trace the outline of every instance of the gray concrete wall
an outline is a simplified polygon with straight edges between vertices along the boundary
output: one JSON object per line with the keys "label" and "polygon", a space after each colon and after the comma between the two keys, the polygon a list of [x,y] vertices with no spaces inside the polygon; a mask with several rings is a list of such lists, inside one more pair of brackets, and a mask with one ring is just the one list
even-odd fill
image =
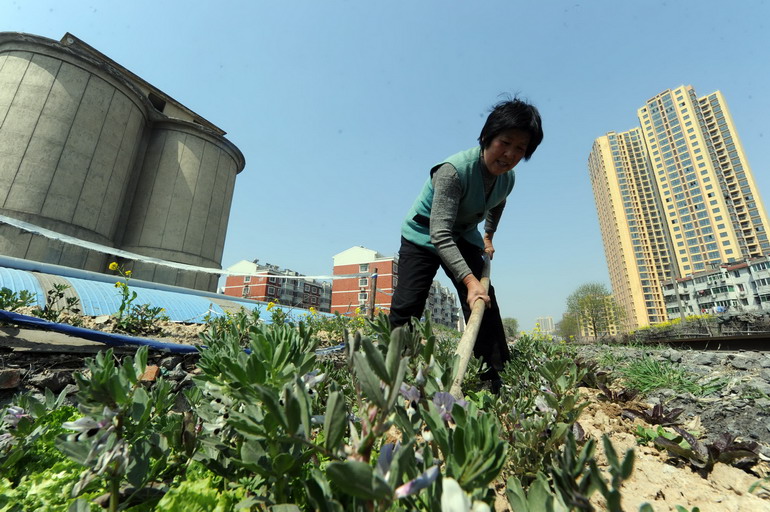
{"label": "gray concrete wall", "polygon": [[[174,120],[155,110],[147,96],[153,87],[83,43],[66,37],[66,45],[43,38],[22,34],[0,33],[0,213],[78,238],[149,256],[219,269],[236,175],[244,167],[243,154],[205,120],[200,124],[186,120]],[[0,254],[104,272],[109,257],[0,224]],[[151,265],[135,265],[138,278],[215,291],[217,277],[206,274],[196,275]],[[169,97],[170,107],[177,104]]]}
{"label": "gray concrete wall", "polygon": [[[227,145],[191,124],[173,121],[156,123],[146,154],[130,214],[126,222],[122,248],[126,250],[200,266],[219,268],[223,251],[226,227],[236,176],[239,170],[238,155]],[[179,275],[172,269],[159,267],[154,270],[152,280],[180,286],[196,287],[211,280],[210,276]],[[137,272],[146,272],[147,266],[137,267]]]}
{"label": "gray concrete wall", "polygon": [[[130,97],[131,92],[110,75],[46,46],[38,47],[23,43],[20,49],[0,52],[0,213],[69,235],[105,245],[112,245],[117,223],[147,120],[143,107]],[[14,230],[3,225],[4,236],[0,238],[0,251],[7,255],[101,271],[106,256],[93,254],[83,249],[27,234],[13,234]]]}

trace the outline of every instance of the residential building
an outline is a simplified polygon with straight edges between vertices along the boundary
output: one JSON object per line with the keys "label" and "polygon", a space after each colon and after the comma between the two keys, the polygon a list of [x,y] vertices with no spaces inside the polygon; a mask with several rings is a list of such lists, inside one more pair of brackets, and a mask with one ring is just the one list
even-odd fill
{"label": "residential building", "polygon": [[538,317],[536,320],[536,324],[541,332],[544,334],[553,334],[555,331],[555,327],[552,316],[546,316],[544,317]]}
{"label": "residential building", "polygon": [[650,99],[637,112],[640,125],[622,133],[610,132],[596,139],[588,160],[588,164],[613,294],[617,302],[625,310],[624,329],[631,329],[667,320],[669,308],[664,299],[662,283],[704,271],[714,266],[758,257],[770,253],[770,243],[767,237],[768,219],[724,96],[718,91],[699,98],[691,86],[682,86],[664,91]]}
{"label": "residential building", "polygon": [[432,322],[438,324],[459,329],[458,321],[461,316],[454,290],[442,285],[437,281],[433,281],[426,304],[425,311],[430,313]]}
{"label": "residential building", "polygon": [[392,295],[397,281],[398,266],[396,257],[387,257],[373,250],[360,246],[355,246],[333,256],[333,276],[348,276],[343,278],[337,278],[332,281],[332,290],[331,311],[346,315],[354,314],[355,310],[368,312],[372,306],[376,309],[388,311],[390,307]]}
{"label": "residential building", "polygon": [[723,264],[711,269],[693,274],[684,278],[673,279],[664,283],[664,295],[667,306],[667,311],[670,319],[699,314],[731,314],[747,312],[761,312],[770,311],[770,257],[760,257],[739,262]]}
{"label": "residential building", "polygon": [[[333,276],[347,276],[334,279],[332,285],[331,311],[346,315],[353,315],[356,310],[367,314],[373,306],[376,310],[389,311],[394,290],[398,283],[398,262],[395,256],[389,257],[362,246],[355,246],[333,256]],[[457,329],[459,313],[456,296],[448,289],[434,281],[425,309],[430,311],[434,322]]]}
{"label": "residential building", "polygon": [[325,281],[309,278],[303,278],[303,274],[287,269],[280,269],[277,265],[265,264],[259,264],[257,260],[251,262],[243,260],[226,269],[228,272],[240,274],[227,276],[223,290],[224,295],[247,298],[253,300],[269,302],[275,302],[288,307],[296,307],[308,309],[312,307],[322,312],[329,312],[331,303],[331,285]]}
{"label": "residential building", "polygon": [[618,318],[618,309],[612,295],[607,295],[604,299],[604,305],[593,311],[587,311],[579,315],[578,322],[580,337],[586,340],[595,340],[610,336],[616,336],[620,331],[620,326],[623,325]]}
{"label": "residential building", "polygon": [[[9,224],[0,224],[0,255],[105,273],[113,257],[108,249],[119,249],[146,259],[120,261],[123,268],[132,270],[134,278],[213,292],[218,280],[217,274],[174,268],[149,262],[154,259],[219,270],[236,176],[246,165],[241,151],[224,137],[224,131],[86,43],[69,33],[57,41],[29,34],[2,32],[0,36],[0,157],[0,215],[76,239],[80,243],[68,243],[23,231]],[[167,58],[160,47],[159,52],[146,58]]]}

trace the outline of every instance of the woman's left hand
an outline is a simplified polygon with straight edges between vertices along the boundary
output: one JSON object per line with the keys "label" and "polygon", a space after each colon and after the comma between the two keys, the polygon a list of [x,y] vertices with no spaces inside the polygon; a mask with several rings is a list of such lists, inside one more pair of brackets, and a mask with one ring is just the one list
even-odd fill
{"label": "woman's left hand", "polygon": [[485,233],[483,238],[484,244],[484,252],[489,254],[490,261],[493,259],[493,255],[495,251],[492,241],[492,233]]}

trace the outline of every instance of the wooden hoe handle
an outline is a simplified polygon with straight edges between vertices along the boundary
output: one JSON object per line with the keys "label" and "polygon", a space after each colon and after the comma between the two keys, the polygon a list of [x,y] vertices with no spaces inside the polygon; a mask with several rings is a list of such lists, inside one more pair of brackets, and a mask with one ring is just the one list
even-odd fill
{"label": "wooden hoe handle", "polygon": [[[457,346],[456,352],[460,357],[458,369],[454,379],[449,393],[458,400],[463,396],[461,386],[478,334],[480,326],[486,307],[486,303],[481,299],[477,299],[473,305],[471,313],[464,332]],[[484,253],[484,267],[480,282],[488,294],[489,290],[490,280],[490,269],[491,265],[488,253]]]}

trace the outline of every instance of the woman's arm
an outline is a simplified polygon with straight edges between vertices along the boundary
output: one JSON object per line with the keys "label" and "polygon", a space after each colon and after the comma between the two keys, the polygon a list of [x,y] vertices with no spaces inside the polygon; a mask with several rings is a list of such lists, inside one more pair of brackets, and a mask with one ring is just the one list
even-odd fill
{"label": "woman's arm", "polygon": [[484,288],[476,277],[472,273],[452,238],[452,230],[457,214],[462,190],[456,169],[450,164],[443,164],[434,173],[432,178],[433,182],[434,192],[430,221],[430,233],[431,241],[442,260],[448,267],[457,281],[464,283],[468,290],[467,302],[472,307],[476,300],[481,297],[488,305],[490,300]]}
{"label": "woman's arm", "polygon": [[485,252],[489,253],[491,260],[495,251],[492,241],[493,238],[503,211],[505,207],[506,201],[500,202],[500,204],[489,210],[485,223],[485,232],[483,239],[485,246]]}

